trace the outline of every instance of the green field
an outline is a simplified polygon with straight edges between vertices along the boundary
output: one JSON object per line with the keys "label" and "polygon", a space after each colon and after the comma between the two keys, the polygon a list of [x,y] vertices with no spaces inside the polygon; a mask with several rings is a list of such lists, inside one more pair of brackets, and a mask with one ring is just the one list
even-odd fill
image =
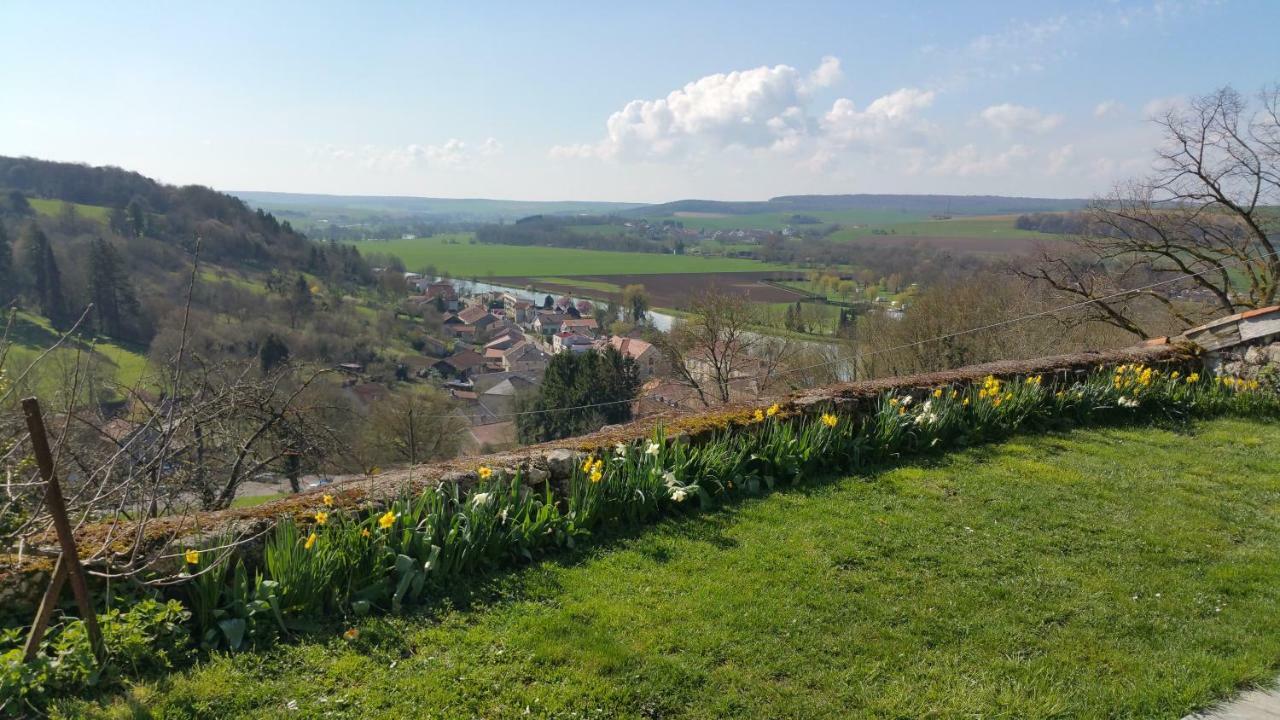
{"label": "green field", "polygon": [[865,238],[886,238],[874,232],[878,230],[892,233],[888,238],[905,237],[983,238],[988,239],[1042,239],[1056,237],[1033,231],[1020,230],[1015,225],[1016,215],[959,217],[944,220],[933,220],[925,219],[894,223],[873,224],[858,228],[845,227],[830,236],[834,240],[849,240]]}
{"label": "green field", "polygon": [[[133,388],[143,381],[149,370],[144,348],[99,338],[93,341],[70,339],[42,360],[23,381],[18,391],[47,399],[59,398],[71,388],[77,362],[86,370],[96,375],[99,385],[106,386],[109,395],[118,395],[118,388]],[[7,336],[3,341],[9,344],[4,366],[11,379],[15,380],[48,348],[56,343],[61,333],[53,329],[45,318],[25,312],[18,312]],[[88,400],[88,388],[82,386],[80,401]],[[0,335],[8,319],[7,313],[0,321]]]}
{"label": "green field", "polygon": [[362,253],[384,253],[399,257],[410,270],[420,270],[432,265],[453,277],[483,279],[488,277],[521,276],[571,277],[581,275],[634,274],[657,274],[764,271],[783,267],[744,259],[712,258],[652,253],[631,253],[531,246],[514,246],[471,243],[469,233],[410,240],[367,241],[356,244]]}
{"label": "green field", "polygon": [[[64,701],[60,716],[150,717],[915,718],[1178,718],[1246,684],[1271,682],[1280,657],[1280,425],[1222,419],[1180,429],[1124,428],[1031,436],[921,461],[867,476],[820,482],[695,516],[670,520],[637,535],[595,544],[593,550],[461,588],[433,614],[350,620],[265,652],[215,656],[193,670],[141,684],[104,707]],[[340,637],[349,626],[359,631],[354,641]]]}
{"label": "green field", "polygon": [[62,212],[62,206],[69,204],[73,206],[79,216],[105,224],[109,220],[111,209],[107,207],[74,203],[69,203],[59,200],[29,198],[28,202],[34,211],[43,216],[56,217]]}
{"label": "green field", "polygon": [[[834,223],[844,225],[883,225],[915,221],[921,219],[920,215],[898,210],[844,210],[846,211],[781,212],[738,215],[706,213],[686,213],[645,218],[655,224],[667,220],[679,222],[687,229],[725,230],[736,229],[780,230],[788,226],[800,229]],[[820,223],[811,225],[793,223],[793,216],[797,214],[819,219]]]}

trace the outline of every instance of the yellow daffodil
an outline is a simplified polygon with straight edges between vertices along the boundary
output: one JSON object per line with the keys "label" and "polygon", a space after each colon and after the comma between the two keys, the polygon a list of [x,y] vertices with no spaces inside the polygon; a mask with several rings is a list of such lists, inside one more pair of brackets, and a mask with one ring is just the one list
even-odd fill
{"label": "yellow daffodil", "polygon": [[317,525],[326,525],[328,518],[328,512],[320,511],[314,514],[314,519]]}
{"label": "yellow daffodil", "polygon": [[492,469],[487,466],[480,466],[477,471],[478,476],[482,480],[486,480],[490,478],[493,473]]}
{"label": "yellow daffodil", "polygon": [[365,538],[369,538],[371,534],[368,528],[362,528],[361,533],[361,537]]}
{"label": "yellow daffodil", "polygon": [[764,412],[759,409],[754,410],[753,420],[756,422],[763,422],[765,418]]}
{"label": "yellow daffodil", "polygon": [[1180,372],[1175,370],[1171,373],[1170,377],[1172,380],[1176,380],[1180,378],[1181,376]]}
{"label": "yellow daffodil", "polygon": [[775,403],[768,407],[766,414],[769,417],[776,416],[780,409],[779,405]]}
{"label": "yellow daffodil", "polygon": [[962,405],[966,407],[970,405],[970,398],[966,397],[963,400]]}
{"label": "yellow daffodil", "polygon": [[590,474],[589,478],[592,483],[599,483],[602,479],[603,475],[600,469],[593,469]]}
{"label": "yellow daffodil", "polygon": [[184,559],[187,564],[194,565],[198,564],[200,559],[198,550],[193,549],[187,549],[184,554]]}
{"label": "yellow daffodil", "polygon": [[311,550],[317,542],[318,538],[316,533],[312,532],[307,538],[304,544],[304,550]]}
{"label": "yellow daffodil", "polygon": [[1197,383],[1200,379],[1200,375],[1194,372],[1189,374],[1186,378],[1185,382],[1189,384]]}
{"label": "yellow daffodil", "polygon": [[591,470],[592,473],[597,473],[601,472],[604,464],[602,459],[596,459],[592,465]]}
{"label": "yellow daffodil", "polygon": [[586,473],[590,473],[593,466],[594,460],[592,457],[588,456],[584,462],[582,467],[582,471]]}
{"label": "yellow daffodil", "polygon": [[332,495],[328,494],[324,494],[322,498],[322,503],[326,506],[332,507],[334,503],[334,499]]}
{"label": "yellow daffodil", "polygon": [[935,398],[941,398],[943,395],[943,388],[938,388],[933,391],[932,396]]}
{"label": "yellow daffodil", "polygon": [[995,407],[999,407],[1003,400],[999,397],[995,397],[992,401],[992,406]]}
{"label": "yellow daffodil", "polygon": [[378,525],[383,529],[388,529],[396,522],[396,516],[390,509],[378,518]]}
{"label": "yellow daffodil", "polygon": [[821,421],[827,428],[833,428],[838,424],[838,419],[836,415],[828,413],[824,413],[821,417]]}

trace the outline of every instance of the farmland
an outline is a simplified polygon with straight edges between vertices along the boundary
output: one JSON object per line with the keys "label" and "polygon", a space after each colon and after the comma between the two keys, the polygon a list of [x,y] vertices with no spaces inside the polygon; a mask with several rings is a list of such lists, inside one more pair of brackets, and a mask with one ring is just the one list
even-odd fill
{"label": "farmland", "polygon": [[620,273],[649,275],[660,274],[753,272],[783,267],[744,259],[728,258],[712,258],[654,253],[633,253],[532,246],[514,246],[473,243],[469,232],[407,240],[366,241],[356,244],[362,253],[384,253],[399,257],[410,270],[418,270],[434,265],[438,272],[461,278],[520,277],[563,277]]}
{"label": "farmland", "polygon": [[501,284],[518,287],[533,286],[541,290],[619,301],[621,297],[620,289],[628,285],[637,284],[644,286],[654,308],[678,309],[687,307],[690,299],[700,291],[713,289],[759,303],[782,303],[793,302],[806,296],[802,293],[764,283],[779,274],[775,272],[722,272],[700,273],[687,272],[668,274],[647,274],[643,273],[591,275],[572,277],[537,277],[515,276],[494,278]]}

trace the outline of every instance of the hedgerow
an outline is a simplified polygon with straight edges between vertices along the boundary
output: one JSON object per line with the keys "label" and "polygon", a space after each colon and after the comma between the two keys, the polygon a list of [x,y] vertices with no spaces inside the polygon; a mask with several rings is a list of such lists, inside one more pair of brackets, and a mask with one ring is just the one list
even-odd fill
{"label": "hedgerow", "polygon": [[[1280,418],[1280,394],[1258,383],[1126,365],[1094,373],[1079,382],[1047,382],[1039,375],[1004,381],[990,376],[978,385],[883,394],[868,413],[850,414],[833,405],[802,414],[775,404],[755,411],[748,426],[727,429],[696,445],[658,430],[647,439],[580,456],[563,490],[531,487],[521,475],[479,466],[472,488],[448,482],[372,512],[338,509],[327,494],[306,519],[282,518],[266,538],[261,565],[251,568],[244,558],[221,550],[230,544],[223,538],[184,551],[187,581],[176,586],[166,604],[151,600],[103,616],[111,666],[134,673],[169,669],[192,650],[235,651],[264,646],[327,621],[373,613],[397,613],[442,597],[456,581],[574,547],[594,535],[621,531],[814,478],[857,472],[910,455],[992,441],[1020,431],[1223,415]],[[38,708],[56,691],[100,686],[121,674],[96,671],[80,621],[71,618],[51,632],[36,663],[21,664],[20,633],[13,629],[0,636],[0,709],[15,714]]]}

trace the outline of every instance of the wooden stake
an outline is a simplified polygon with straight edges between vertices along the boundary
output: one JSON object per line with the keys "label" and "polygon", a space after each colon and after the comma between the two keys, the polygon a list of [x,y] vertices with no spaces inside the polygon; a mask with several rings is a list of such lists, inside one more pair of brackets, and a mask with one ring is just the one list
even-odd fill
{"label": "wooden stake", "polygon": [[80,562],[73,532],[66,514],[65,502],[55,473],[54,462],[38,400],[32,397],[23,400],[22,404],[34,454],[42,477],[46,484],[45,503],[51,515],[62,552],[55,573],[37,616],[37,625],[33,625],[32,634],[28,639],[27,653],[33,653],[44,631],[43,627],[35,633],[42,615],[46,626],[61,585],[58,568],[64,567],[63,579],[69,579],[96,658],[101,662],[104,656],[102,639],[83,567]]}

